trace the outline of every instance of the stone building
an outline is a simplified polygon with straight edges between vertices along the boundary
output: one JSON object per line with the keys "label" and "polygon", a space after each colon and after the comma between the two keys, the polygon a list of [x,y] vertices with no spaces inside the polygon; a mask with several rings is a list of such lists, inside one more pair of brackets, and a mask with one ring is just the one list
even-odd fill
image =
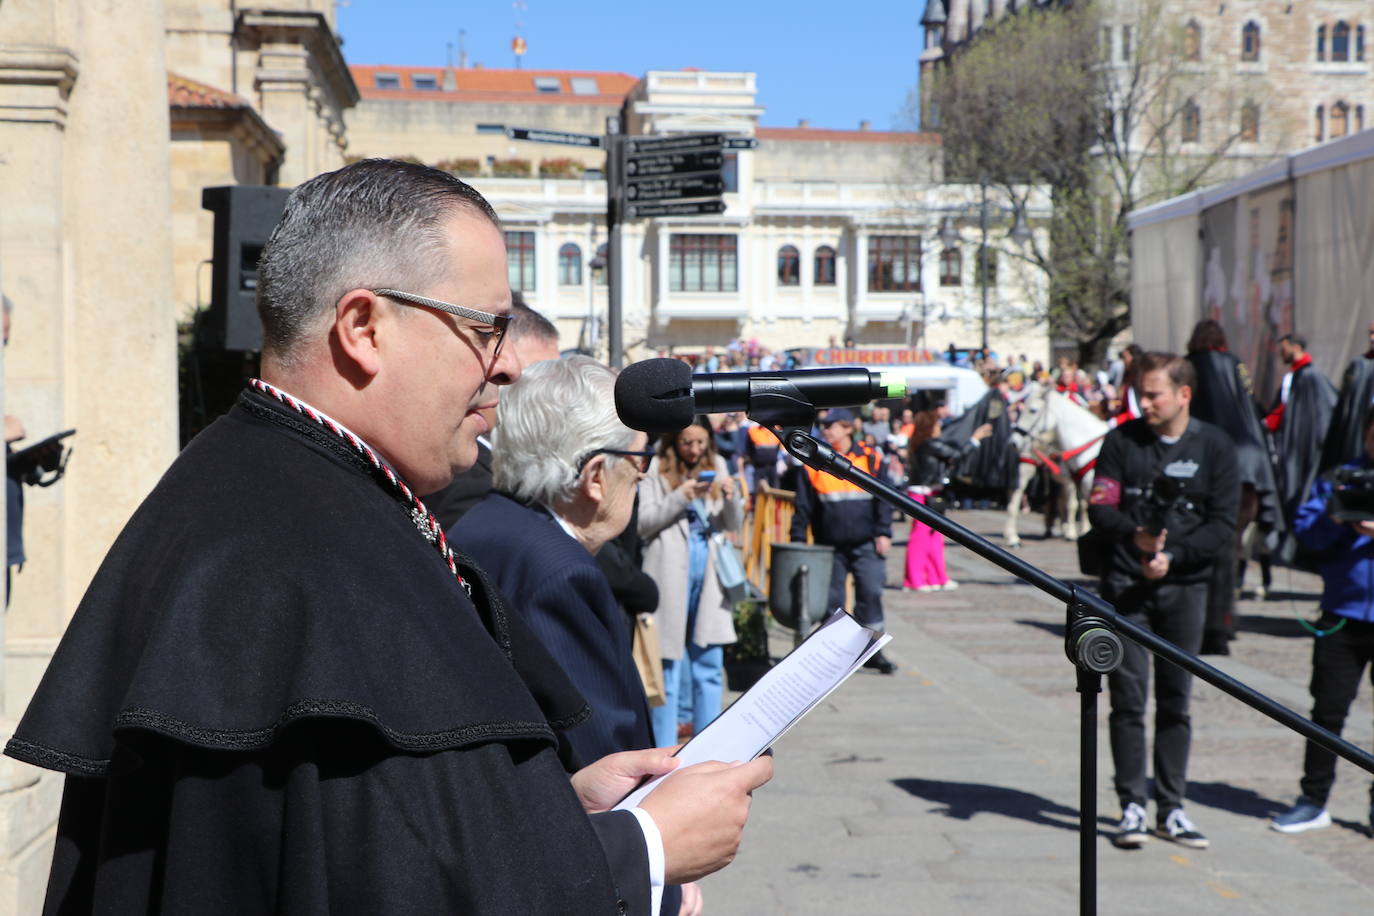
{"label": "stone building", "polygon": [[[362,101],[347,114],[350,155],[406,155],[462,173],[493,202],[506,225],[511,284],[534,306],[558,320],[568,344],[597,347],[607,300],[603,265],[606,259],[604,154],[595,149],[510,140],[506,128],[529,127],[600,136],[608,116],[623,115],[630,134],[722,133],[756,138],[757,150],[727,153],[724,214],[629,222],[624,231],[624,339],[632,357],[661,349],[694,351],[744,336],[771,347],[820,346],[852,336],[860,344],[980,345],[983,294],[974,267],[977,188],[942,183],[938,135],[873,130],[866,122],[851,130],[764,127],[753,72],[651,71],[639,80],[613,73],[353,66]],[[1021,270],[1010,247],[988,289],[990,344],[1001,352],[1045,352],[1043,325],[1036,318],[1044,295],[1033,272]],[[998,211],[997,234],[989,247],[1000,247],[1011,221]],[[963,236],[946,249],[939,237],[945,226]]]}
{"label": "stone building", "polygon": [[[230,0],[0,0],[0,211],[0,287],[15,304],[11,342],[4,352],[4,412],[21,418],[31,441],[75,427],[73,455],[64,478],[50,489],[27,488],[23,532],[28,561],[13,579],[0,659],[0,741],[20,716],[90,578],[128,517],[175,456],[177,445],[177,326],[205,297],[213,218],[201,208],[201,187],[237,183],[294,183],[344,162],[344,110],[358,98],[341,56],[331,0],[272,0],[248,10]],[[62,783],[56,774],[0,759],[0,914],[41,911]]]}
{"label": "stone building", "polygon": [[[1231,137],[1226,174],[1237,174],[1278,159],[1288,152],[1374,126],[1374,48],[1374,7],[1366,0],[1247,0],[1223,4],[1210,0],[1100,0],[1102,47],[1113,68],[1121,72],[1140,56],[1143,41],[1168,41],[1174,45],[1180,74],[1202,76],[1197,99],[1184,99],[1178,126],[1181,152],[1214,148]],[[922,85],[928,87],[940,64],[996,18],[1030,6],[1054,6],[1057,0],[927,0],[922,20],[925,38],[921,61]],[[922,108],[924,129],[938,130],[938,113],[927,99]]]}

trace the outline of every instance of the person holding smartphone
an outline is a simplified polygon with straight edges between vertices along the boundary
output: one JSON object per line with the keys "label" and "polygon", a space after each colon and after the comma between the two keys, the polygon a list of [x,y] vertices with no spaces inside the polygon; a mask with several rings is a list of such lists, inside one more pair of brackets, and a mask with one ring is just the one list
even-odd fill
{"label": "person holding smartphone", "polygon": [[[715,451],[712,432],[706,418],[698,418],[690,426],[662,437],[640,489],[639,531],[645,542],[643,568],[658,584],[660,599],[657,613],[665,687],[665,704],[650,711],[656,743],[664,747],[704,728],[720,711],[724,685],[723,646],[736,641],[732,608],[716,578],[713,533],[738,531],[742,524],[742,512],[736,486],[723,459]],[[690,696],[691,718],[679,729],[679,705]]]}

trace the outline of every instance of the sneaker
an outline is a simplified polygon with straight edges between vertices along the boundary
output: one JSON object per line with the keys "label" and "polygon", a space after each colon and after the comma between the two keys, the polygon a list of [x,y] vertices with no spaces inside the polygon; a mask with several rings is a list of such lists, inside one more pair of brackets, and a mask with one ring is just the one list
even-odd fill
{"label": "sneaker", "polygon": [[918,586],[914,589],[919,593],[927,593],[940,590],[940,586],[936,585],[929,584]]}
{"label": "sneaker", "polygon": [[1163,824],[1158,827],[1157,834],[1181,845],[1196,849],[1207,849],[1210,841],[1200,833],[1181,808],[1170,811]]}
{"label": "sneaker", "polygon": [[1136,849],[1141,847],[1149,840],[1149,833],[1146,827],[1146,810],[1140,805],[1133,802],[1127,805],[1118,826],[1117,831],[1111,840],[1116,847],[1127,849]]}
{"label": "sneaker", "polygon": [[944,591],[951,591],[959,588],[959,583],[954,580],[948,580],[940,586],[940,589]]}
{"label": "sneaker", "polygon": [[1292,834],[1331,826],[1332,820],[1326,809],[1305,796],[1299,796],[1295,804],[1288,810],[1274,817],[1270,823],[1271,828],[1279,832]]}

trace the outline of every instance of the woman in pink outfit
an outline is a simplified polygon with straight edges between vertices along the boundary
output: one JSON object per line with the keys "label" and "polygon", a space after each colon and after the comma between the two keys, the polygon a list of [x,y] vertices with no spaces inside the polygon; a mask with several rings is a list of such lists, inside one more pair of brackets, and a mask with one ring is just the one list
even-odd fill
{"label": "woman in pink outfit", "polygon": [[[942,492],[948,481],[948,468],[978,446],[993,431],[990,424],[981,425],[972,434],[971,439],[960,446],[941,438],[941,423],[949,409],[941,402],[916,413],[913,432],[908,445],[910,474],[908,492],[916,501],[927,505],[943,503]],[[959,585],[948,577],[945,566],[943,536],[926,525],[913,521],[907,548],[904,583],[904,590],[929,591],[954,589]]]}

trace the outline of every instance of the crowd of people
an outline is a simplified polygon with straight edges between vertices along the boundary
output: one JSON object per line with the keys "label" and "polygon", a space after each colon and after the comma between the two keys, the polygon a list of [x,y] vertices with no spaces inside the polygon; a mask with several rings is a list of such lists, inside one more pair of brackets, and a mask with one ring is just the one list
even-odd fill
{"label": "crowd of people", "polygon": [[[705,727],[722,708],[725,647],[736,640],[731,571],[745,514],[764,485],[794,493],[790,538],[831,548],[830,606],[844,606],[851,576],[855,618],[879,631],[894,524],[889,507],[853,484],[791,462],[770,430],[736,413],[701,418],[654,441],[623,424],[612,407],[616,372],[586,356],[560,356],[557,328],[509,292],[499,223],[486,201],[462,181],[420,165],[368,159],[301,184],[263,254],[258,295],[264,330],[262,369],[230,412],[191,442],[137,512],[100,567],[6,753],[67,775],[48,894],[53,910],[237,912],[248,909],[403,911],[701,914],[699,879],[729,864],[740,844],[752,793],[772,777],[772,758],[685,767],[630,810],[614,809],[640,782],[675,769],[671,747]],[[926,507],[945,512],[959,495],[952,481],[1005,490],[1013,417],[1032,386],[1052,387],[1109,421],[1089,502],[1107,559],[1101,590],[1123,613],[1191,652],[1201,649],[1212,619],[1233,636],[1228,614],[1242,523],[1259,527],[1272,557],[1307,557],[1325,581],[1313,672],[1314,719],[1338,733],[1374,645],[1374,518],[1339,513],[1326,467],[1374,467],[1374,347],[1348,370],[1339,398],[1292,334],[1281,343],[1289,372],[1264,416],[1217,328],[1199,327],[1187,358],[1129,348],[1099,373],[978,356],[988,393],[954,419],[942,392],[921,391],[895,409],[829,409],[813,432],[860,469],[902,485]],[[1146,651],[1129,643],[1125,665],[1111,675],[1111,744],[1123,814],[1114,840],[1128,848],[1148,839],[1145,714],[1151,669]],[[1185,813],[1189,675],[1165,663],[1155,666],[1154,832],[1196,849],[1209,842]],[[1309,744],[1299,800],[1273,824],[1288,833],[1325,825],[1335,757]],[[903,584],[915,592],[951,589],[940,535],[911,524]],[[701,371],[786,368],[786,356],[740,341],[702,359]],[[884,675],[898,667],[880,651],[864,664]]]}

